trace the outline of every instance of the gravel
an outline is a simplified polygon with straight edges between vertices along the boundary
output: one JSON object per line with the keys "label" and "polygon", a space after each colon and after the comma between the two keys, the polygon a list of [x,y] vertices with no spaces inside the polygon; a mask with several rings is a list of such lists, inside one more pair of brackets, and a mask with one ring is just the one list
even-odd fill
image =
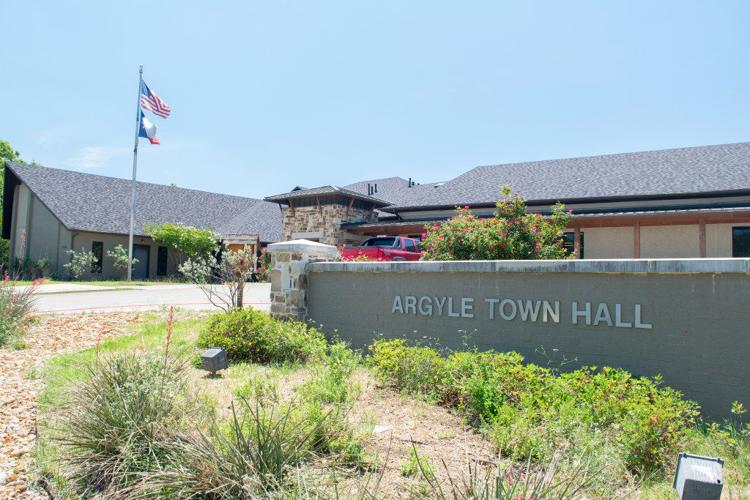
{"label": "gravel", "polygon": [[0,348],[0,498],[48,498],[45,492],[33,489],[32,467],[36,434],[36,420],[39,409],[37,400],[42,381],[30,378],[30,374],[40,369],[49,358],[62,353],[79,351],[94,346],[98,341],[129,332],[131,327],[140,320],[141,313],[107,313],[103,314],[89,314],[43,317],[31,330],[26,338],[26,348],[18,350]]}

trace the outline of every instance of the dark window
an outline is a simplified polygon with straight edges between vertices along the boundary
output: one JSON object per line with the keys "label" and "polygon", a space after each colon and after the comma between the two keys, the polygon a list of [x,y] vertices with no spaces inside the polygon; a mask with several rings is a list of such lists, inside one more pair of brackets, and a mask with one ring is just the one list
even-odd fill
{"label": "dark window", "polygon": [[103,242],[97,241],[92,241],[92,252],[96,260],[95,262],[92,262],[91,269],[91,273],[100,274],[102,273],[103,246]]}
{"label": "dark window", "polygon": [[405,240],[405,250],[412,252],[416,252],[417,250],[416,246],[412,240]]}
{"label": "dark window", "polygon": [[372,238],[365,240],[362,244],[363,247],[373,247],[388,248],[392,248],[397,246],[397,238],[393,237],[382,237],[380,238]]}
{"label": "dark window", "polygon": [[750,257],[750,227],[734,227],[732,231],[732,257]]}
{"label": "dark window", "polygon": [[157,265],[157,276],[166,276],[167,274],[168,250],[168,248],[163,246],[158,246]]}
{"label": "dark window", "polygon": [[[563,246],[567,251],[569,255],[575,255],[575,232],[565,232],[563,235]],[[584,232],[580,232],[580,259],[584,259]]]}

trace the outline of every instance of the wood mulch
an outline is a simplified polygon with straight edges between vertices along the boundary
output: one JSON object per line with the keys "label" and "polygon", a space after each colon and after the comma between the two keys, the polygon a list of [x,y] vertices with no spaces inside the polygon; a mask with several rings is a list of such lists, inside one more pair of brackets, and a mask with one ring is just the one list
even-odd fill
{"label": "wood mulch", "polygon": [[36,432],[36,419],[39,411],[38,396],[41,389],[41,380],[29,378],[29,374],[42,367],[49,358],[63,353],[79,351],[93,346],[101,340],[130,332],[133,325],[141,321],[142,313],[122,312],[41,317],[25,338],[26,348],[20,349],[0,348],[0,498],[48,498],[44,492],[32,489],[31,465],[33,460]]}

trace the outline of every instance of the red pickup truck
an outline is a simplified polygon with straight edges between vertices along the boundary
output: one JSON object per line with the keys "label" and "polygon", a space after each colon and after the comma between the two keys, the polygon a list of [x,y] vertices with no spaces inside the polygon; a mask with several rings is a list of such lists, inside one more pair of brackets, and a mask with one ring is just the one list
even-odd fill
{"label": "red pickup truck", "polygon": [[365,240],[359,247],[345,247],[342,251],[342,260],[394,261],[415,261],[421,259],[421,252],[419,248],[420,241],[412,238],[394,237],[376,237]]}

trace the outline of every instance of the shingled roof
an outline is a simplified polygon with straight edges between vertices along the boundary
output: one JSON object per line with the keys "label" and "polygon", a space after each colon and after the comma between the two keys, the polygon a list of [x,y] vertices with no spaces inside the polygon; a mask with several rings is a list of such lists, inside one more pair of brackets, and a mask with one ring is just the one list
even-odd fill
{"label": "shingled roof", "polygon": [[[278,205],[255,199],[142,182],[138,182],[135,231],[136,235],[145,235],[144,224],[172,222],[210,229],[223,234],[257,234],[261,242],[275,242],[281,239],[281,215]],[[70,230],[120,234],[128,234],[131,181],[129,180],[18,163],[7,162],[6,167],[9,172],[26,185],[53,214]]]}
{"label": "shingled roof", "polygon": [[342,195],[348,197],[369,202],[376,206],[385,206],[390,203],[378,197],[372,196],[348,189],[330,185],[306,189],[296,189],[290,192],[266,197],[265,200],[269,202],[284,203],[288,203],[296,199],[308,198],[318,196]]}
{"label": "shingled roof", "polygon": [[407,202],[397,202],[386,210],[393,211],[422,208],[453,207],[460,204],[479,205],[494,204],[499,196],[499,186],[509,184],[532,204],[539,204],[560,201],[568,203],[605,200],[644,199],[669,196],[750,193],[750,143],[718,145],[575,158],[477,167],[437,187],[418,190]]}

